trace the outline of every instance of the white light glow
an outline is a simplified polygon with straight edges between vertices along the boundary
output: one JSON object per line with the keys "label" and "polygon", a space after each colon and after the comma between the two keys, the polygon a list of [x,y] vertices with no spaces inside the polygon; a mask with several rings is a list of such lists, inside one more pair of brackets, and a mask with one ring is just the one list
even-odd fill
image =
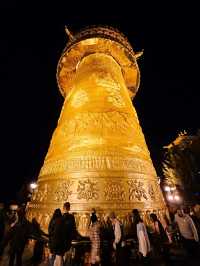
{"label": "white light glow", "polygon": [[31,183],[30,186],[31,189],[36,189],[37,187],[37,183]]}
{"label": "white light glow", "polygon": [[173,201],[173,199],[174,199],[172,195],[168,195],[167,197],[169,201]]}
{"label": "white light glow", "polygon": [[10,210],[15,211],[18,209],[18,205],[13,204],[9,206]]}
{"label": "white light glow", "polygon": [[180,201],[180,199],[181,199],[179,195],[175,195],[174,198],[176,201]]}
{"label": "white light glow", "polygon": [[170,191],[170,187],[169,186],[165,186],[164,189],[165,191],[169,192]]}

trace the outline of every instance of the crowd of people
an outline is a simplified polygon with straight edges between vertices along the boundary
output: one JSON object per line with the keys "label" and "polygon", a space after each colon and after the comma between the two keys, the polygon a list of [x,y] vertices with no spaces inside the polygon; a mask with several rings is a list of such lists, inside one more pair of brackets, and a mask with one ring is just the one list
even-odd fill
{"label": "crowd of people", "polygon": [[[91,211],[90,222],[88,229],[89,255],[88,265],[130,265],[130,258],[133,257],[137,260],[146,262],[150,257],[161,257],[165,261],[169,260],[169,255],[170,245],[177,243],[183,247],[187,253],[188,258],[198,256],[199,250],[200,216],[189,208],[179,208],[170,220],[166,216],[163,221],[160,221],[155,213],[150,213],[151,226],[145,224],[142,219],[138,209],[134,209],[129,217],[130,223],[126,228],[113,211],[100,220],[95,210]],[[48,248],[48,266],[85,265],[84,256],[83,252],[79,254],[79,263],[75,259],[72,263],[73,240],[78,240],[81,242],[81,237],[77,231],[74,215],[70,213],[70,202],[65,202],[62,211],[56,208],[48,226],[48,233],[44,233],[39,224],[35,218],[31,222],[26,219],[24,207],[12,206],[8,212],[1,205],[0,216],[0,259],[8,249],[9,259],[9,266],[22,266],[22,257],[27,243],[30,239],[34,239],[34,246],[31,261],[32,265],[39,265],[43,259],[44,250]]]}

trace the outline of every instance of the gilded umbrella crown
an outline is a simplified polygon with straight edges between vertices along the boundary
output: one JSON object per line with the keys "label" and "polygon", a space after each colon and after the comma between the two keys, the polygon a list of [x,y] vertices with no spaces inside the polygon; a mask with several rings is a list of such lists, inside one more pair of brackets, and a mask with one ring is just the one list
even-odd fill
{"label": "gilded umbrella crown", "polygon": [[139,69],[137,64],[137,60],[143,53],[143,51],[135,53],[131,45],[126,37],[118,30],[110,27],[102,26],[90,26],[74,34],[70,31],[68,27],[65,27],[66,34],[68,35],[69,39],[64,49],[58,64],[57,71],[57,80],[58,84],[61,94],[65,97],[71,89],[74,78],[76,72],[76,68],[80,61],[86,56],[93,53],[103,53],[112,56],[121,68],[121,70],[131,97],[133,98],[137,92],[139,87],[140,79],[140,74]]}

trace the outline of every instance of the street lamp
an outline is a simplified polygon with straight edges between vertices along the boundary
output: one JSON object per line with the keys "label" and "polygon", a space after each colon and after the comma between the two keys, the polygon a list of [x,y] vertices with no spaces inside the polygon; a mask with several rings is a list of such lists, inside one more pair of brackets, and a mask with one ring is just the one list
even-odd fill
{"label": "street lamp", "polygon": [[172,202],[174,198],[173,199],[173,194],[172,196],[171,194],[167,196],[167,199]]}
{"label": "street lamp", "polygon": [[171,190],[169,186],[165,186],[164,189],[166,192],[170,192],[170,190]]}
{"label": "street lamp", "polygon": [[28,203],[31,199],[32,195],[37,187],[38,186],[36,182],[32,182],[28,185],[28,190],[27,201]]}
{"label": "street lamp", "polygon": [[181,202],[181,198],[177,191],[176,186],[174,186],[166,185],[165,187],[164,185],[164,190],[166,193],[166,199],[171,203],[179,204]]}
{"label": "street lamp", "polygon": [[37,183],[33,182],[29,184],[31,185],[30,186],[31,190],[35,190],[37,187]]}
{"label": "street lamp", "polygon": [[182,200],[181,199],[179,195],[175,195],[174,198],[174,200],[178,202]]}

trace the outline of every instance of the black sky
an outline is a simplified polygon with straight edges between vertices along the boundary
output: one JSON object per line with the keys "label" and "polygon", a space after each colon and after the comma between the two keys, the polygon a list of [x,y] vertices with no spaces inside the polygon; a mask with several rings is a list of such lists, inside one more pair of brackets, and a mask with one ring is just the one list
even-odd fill
{"label": "black sky", "polygon": [[134,101],[138,114],[155,166],[158,167],[161,155],[162,147],[174,139],[179,131],[185,129],[192,133],[199,129],[199,66],[198,17],[193,6],[175,6],[163,2],[162,6],[150,7],[137,7],[134,0],[131,5],[115,2],[111,7],[100,2],[96,2],[89,6],[82,3],[76,2],[70,6],[68,1],[60,1],[54,6],[49,4],[30,6],[19,1],[8,2],[0,5],[0,66],[1,126],[1,177],[0,200],[14,198],[16,192],[21,186],[25,182],[36,178],[48,148],[52,133],[56,126],[63,100],[58,90],[55,77],[57,63],[67,40],[64,30],[64,25],[68,25],[71,30],[75,32],[88,25],[106,24],[117,28],[125,34],[136,51],[145,49],[144,57],[139,62],[142,78],[140,89]]}

